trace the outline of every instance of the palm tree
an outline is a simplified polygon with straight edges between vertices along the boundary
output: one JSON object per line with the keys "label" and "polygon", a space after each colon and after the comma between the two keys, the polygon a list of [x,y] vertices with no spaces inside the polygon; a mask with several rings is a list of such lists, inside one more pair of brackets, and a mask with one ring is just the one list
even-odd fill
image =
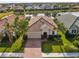
{"label": "palm tree", "polygon": [[13,41],[13,33],[12,28],[9,28],[7,32],[7,34],[9,38],[10,43],[14,42]]}
{"label": "palm tree", "polygon": [[14,25],[16,26],[14,26],[15,32],[17,36],[24,35],[26,32],[28,28],[28,20],[24,19],[23,20],[19,20],[18,17],[15,19]]}
{"label": "palm tree", "polygon": [[0,45],[1,43],[1,42],[3,38],[3,34],[4,33],[0,32]]}
{"label": "palm tree", "polygon": [[25,6],[26,8],[25,4],[23,4],[24,14],[25,15],[26,15]]}
{"label": "palm tree", "polygon": [[19,27],[20,34],[24,35],[26,32],[28,28],[28,21],[26,20],[23,20],[19,21],[18,27]]}
{"label": "palm tree", "polygon": [[6,33],[8,36],[10,42],[11,44],[13,39],[12,34],[12,29],[10,25],[7,21],[6,19],[5,25],[4,23]]}
{"label": "palm tree", "polygon": [[16,38],[19,37],[20,33],[19,32],[19,25],[18,27],[19,22],[18,24],[19,20],[18,15],[15,19],[13,26],[15,34],[16,34]]}
{"label": "palm tree", "polygon": [[22,36],[26,33],[28,26],[28,21],[24,19],[25,20],[19,20],[18,16],[17,18],[16,16],[15,21],[13,25],[10,25],[7,21],[7,19],[5,23],[6,24],[4,24],[7,35],[11,44],[12,44],[13,40],[13,32],[15,32],[17,36],[18,34],[19,38],[20,36],[24,37]]}

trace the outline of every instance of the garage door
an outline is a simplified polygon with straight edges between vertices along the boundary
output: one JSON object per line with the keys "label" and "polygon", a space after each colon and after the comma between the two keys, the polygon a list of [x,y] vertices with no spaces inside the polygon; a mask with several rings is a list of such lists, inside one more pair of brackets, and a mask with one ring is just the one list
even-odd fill
{"label": "garage door", "polygon": [[28,38],[41,38],[41,33],[39,32],[29,32],[28,34]]}

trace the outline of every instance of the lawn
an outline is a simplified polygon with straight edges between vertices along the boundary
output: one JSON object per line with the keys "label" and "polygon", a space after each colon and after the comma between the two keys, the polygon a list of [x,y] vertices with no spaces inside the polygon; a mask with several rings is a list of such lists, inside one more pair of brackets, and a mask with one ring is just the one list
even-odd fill
{"label": "lawn", "polygon": [[41,42],[43,43],[42,46],[42,51],[48,53],[48,52],[52,52],[52,44],[51,46],[50,42],[46,41],[48,42]]}
{"label": "lawn", "polygon": [[3,44],[3,46],[0,46],[0,50],[1,54],[3,52],[23,52],[22,49],[23,51],[23,47],[24,39],[23,41],[22,37],[20,37],[10,46],[8,46]]}
{"label": "lawn", "polygon": [[45,53],[57,52],[55,53],[59,52],[63,52],[64,50],[64,46],[62,45],[54,45],[49,42],[42,42],[42,51]]}
{"label": "lawn", "polygon": [[67,40],[65,36],[61,31],[58,31],[58,34],[61,35],[61,39],[64,45],[67,45],[74,46],[69,40],[68,42],[68,38]]}
{"label": "lawn", "polygon": [[[59,52],[57,53],[64,52],[78,52],[79,50],[79,49],[78,49],[72,44],[73,43],[67,40],[69,39],[66,39],[64,34],[60,31],[58,31],[58,34],[62,35],[61,36],[61,41],[63,42],[59,42],[64,44],[59,44],[55,45],[57,44],[51,44],[53,43],[46,41],[48,42],[42,42],[42,51],[45,53],[55,52],[55,53]],[[52,42],[53,42],[53,41],[52,40]],[[55,41],[55,43],[56,43],[56,42]]]}

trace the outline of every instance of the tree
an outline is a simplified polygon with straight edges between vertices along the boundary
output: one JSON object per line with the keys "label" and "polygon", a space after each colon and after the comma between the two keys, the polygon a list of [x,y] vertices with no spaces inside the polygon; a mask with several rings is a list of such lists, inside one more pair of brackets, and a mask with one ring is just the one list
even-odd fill
{"label": "tree", "polygon": [[23,34],[25,34],[26,30],[27,32],[28,26],[28,21],[26,20],[20,20],[18,25],[20,33]]}
{"label": "tree", "polygon": [[3,38],[3,34],[4,33],[0,32],[0,45],[1,43],[1,42]]}
{"label": "tree", "polygon": [[13,39],[12,32],[12,28],[8,22],[7,21],[6,19],[5,25],[4,23],[6,33],[8,36],[10,43],[12,43]]}
{"label": "tree", "polygon": [[18,16],[17,18],[16,16],[14,23],[15,24],[10,25],[6,19],[6,21],[4,26],[5,26],[6,33],[9,39],[10,43],[14,42],[13,41],[13,34],[14,32],[16,37],[16,35],[19,36],[15,38],[17,38],[24,35],[26,33],[28,26],[28,21],[24,19],[25,20],[19,20]]}
{"label": "tree", "polygon": [[24,3],[23,7],[24,11],[24,16],[26,14],[25,9],[26,11],[25,7],[26,7]]}
{"label": "tree", "polygon": [[14,26],[15,32],[18,37],[21,35],[24,35],[27,30],[28,26],[28,20],[24,19],[23,20],[19,20],[19,18],[17,16],[14,23]]}

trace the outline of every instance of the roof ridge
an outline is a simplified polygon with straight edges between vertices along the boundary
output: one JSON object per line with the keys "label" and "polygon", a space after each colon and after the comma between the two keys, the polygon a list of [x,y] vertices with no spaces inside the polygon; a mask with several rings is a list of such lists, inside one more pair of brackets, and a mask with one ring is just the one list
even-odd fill
{"label": "roof ridge", "polygon": [[[54,26],[57,27],[57,26],[54,22],[50,17],[47,17],[47,16],[36,16],[34,17],[30,20],[31,22],[30,22],[31,24],[29,25],[30,28],[32,25],[39,21],[41,19],[45,20],[46,22],[48,22],[49,24]],[[32,21],[31,21],[32,20]],[[33,21],[34,20],[34,21]]]}

